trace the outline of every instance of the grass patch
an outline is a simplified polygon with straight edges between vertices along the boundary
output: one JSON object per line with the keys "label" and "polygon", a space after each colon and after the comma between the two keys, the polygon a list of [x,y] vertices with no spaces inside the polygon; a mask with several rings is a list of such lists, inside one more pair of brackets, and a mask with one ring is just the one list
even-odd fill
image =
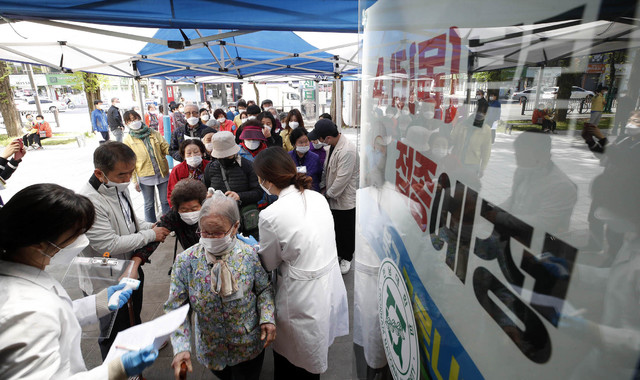
{"label": "grass patch", "polygon": [[[501,132],[505,132],[506,125],[507,123],[512,124],[512,129],[518,131],[523,131],[529,128],[540,128],[540,126],[532,124],[529,120],[505,120],[500,123],[498,129]],[[579,119],[573,119],[569,121],[561,122],[556,122],[556,130],[560,131],[564,131],[569,130],[569,126],[575,121],[574,130],[582,130],[585,123],[589,121],[589,118],[581,118]],[[598,125],[599,129],[603,130],[608,129],[612,126],[613,122],[613,118],[602,118]]]}

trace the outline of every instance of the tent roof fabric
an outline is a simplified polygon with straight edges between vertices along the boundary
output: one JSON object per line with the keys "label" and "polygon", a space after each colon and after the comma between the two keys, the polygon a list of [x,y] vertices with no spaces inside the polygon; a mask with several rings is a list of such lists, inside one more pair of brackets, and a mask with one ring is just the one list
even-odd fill
{"label": "tent roof fabric", "polygon": [[[174,50],[168,47],[149,43],[138,54],[144,58],[137,63],[137,68],[141,76],[193,77],[216,74],[242,78],[265,73],[282,75],[307,73],[325,75],[333,73],[335,60],[333,55],[320,51],[314,53],[317,49],[292,32],[270,31],[261,31],[236,36],[213,42],[209,45],[189,50]],[[182,34],[177,30],[160,29],[153,37],[165,40],[179,39]],[[185,30],[184,34],[188,40],[196,39],[204,35],[215,35],[219,31],[211,30]],[[273,49],[280,46],[287,49],[287,52]]]}
{"label": "tent roof fabric", "polygon": [[354,32],[358,32],[359,4],[358,0],[317,0],[305,2],[286,0],[242,1],[200,0],[116,0],[112,1],[92,0],[60,0],[52,1],[30,0],[10,1],[2,0],[0,4],[0,15],[8,19],[17,20],[49,20],[53,19],[88,23],[98,21],[102,24],[136,27],[191,29],[195,27],[206,29],[235,29],[248,30]]}

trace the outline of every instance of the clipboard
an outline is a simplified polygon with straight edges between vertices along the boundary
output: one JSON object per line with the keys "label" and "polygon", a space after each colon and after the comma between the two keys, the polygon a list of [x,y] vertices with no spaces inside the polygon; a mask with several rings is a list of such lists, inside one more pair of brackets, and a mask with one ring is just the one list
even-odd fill
{"label": "clipboard", "polygon": [[[109,257],[106,253],[104,257],[75,257],[68,267],[64,276],[60,282],[72,300],[83,298],[90,295],[95,295],[110,286],[117,285],[122,278],[131,276],[133,261],[113,258]],[[82,339],[109,338],[118,312],[117,310],[102,318],[96,323],[82,326]]]}

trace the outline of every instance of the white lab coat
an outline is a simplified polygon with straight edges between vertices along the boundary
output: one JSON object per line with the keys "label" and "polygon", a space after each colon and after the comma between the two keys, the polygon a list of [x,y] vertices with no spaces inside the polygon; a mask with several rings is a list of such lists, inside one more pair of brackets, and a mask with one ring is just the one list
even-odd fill
{"label": "white lab coat", "polygon": [[321,194],[307,189],[302,193],[292,186],[282,190],[277,201],[260,213],[259,225],[260,233],[260,256],[264,267],[269,271],[278,269],[276,289],[276,339],[273,346],[274,350],[285,357],[294,365],[316,374],[327,371],[328,349],[336,337],[349,334],[348,305],[346,290],[338,264],[333,219],[328,203]]}
{"label": "white lab coat", "polygon": [[81,324],[97,323],[98,313],[102,316],[106,308],[106,294],[98,294],[99,303],[104,302],[105,307],[96,310],[96,296],[89,296],[72,302],[61,284],[47,273],[32,266],[0,260],[0,287],[4,295],[0,301],[0,372],[2,379],[109,379],[109,368],[113,378],[126,378],[122,364],[118,361],[102,365],[87,372],[83,359],[80,345],[81,333]]}

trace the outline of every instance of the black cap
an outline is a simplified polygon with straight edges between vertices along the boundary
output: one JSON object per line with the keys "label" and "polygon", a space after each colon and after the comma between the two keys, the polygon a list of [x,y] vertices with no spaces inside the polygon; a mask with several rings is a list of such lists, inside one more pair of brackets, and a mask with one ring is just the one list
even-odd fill
{"label": "black cap", "polygon": [[247,107],[246,111],[248,115],[257,115],[261,113],[263,111],[256,105],[252,105]]}
{"label": "black cap", "polygon": [[337,126],[329,119],[320,119],[315,125],[313,130],[309,133],[308,138],[310,140],[317,140],[320,138],[325,138],[328,136],[336,136],[338,132]]}
{"label": "black cap", "polygon": [[206,127],[203,131],[202,129],[201,136],[203,137],[208,134],[211,133],[217,133],[217,130],[211,127]]}
{"label": "black cap", "polygon": [[261,103],[262,106],[268,103],[274,104],[273,103],[270,99],[264,99]]}

